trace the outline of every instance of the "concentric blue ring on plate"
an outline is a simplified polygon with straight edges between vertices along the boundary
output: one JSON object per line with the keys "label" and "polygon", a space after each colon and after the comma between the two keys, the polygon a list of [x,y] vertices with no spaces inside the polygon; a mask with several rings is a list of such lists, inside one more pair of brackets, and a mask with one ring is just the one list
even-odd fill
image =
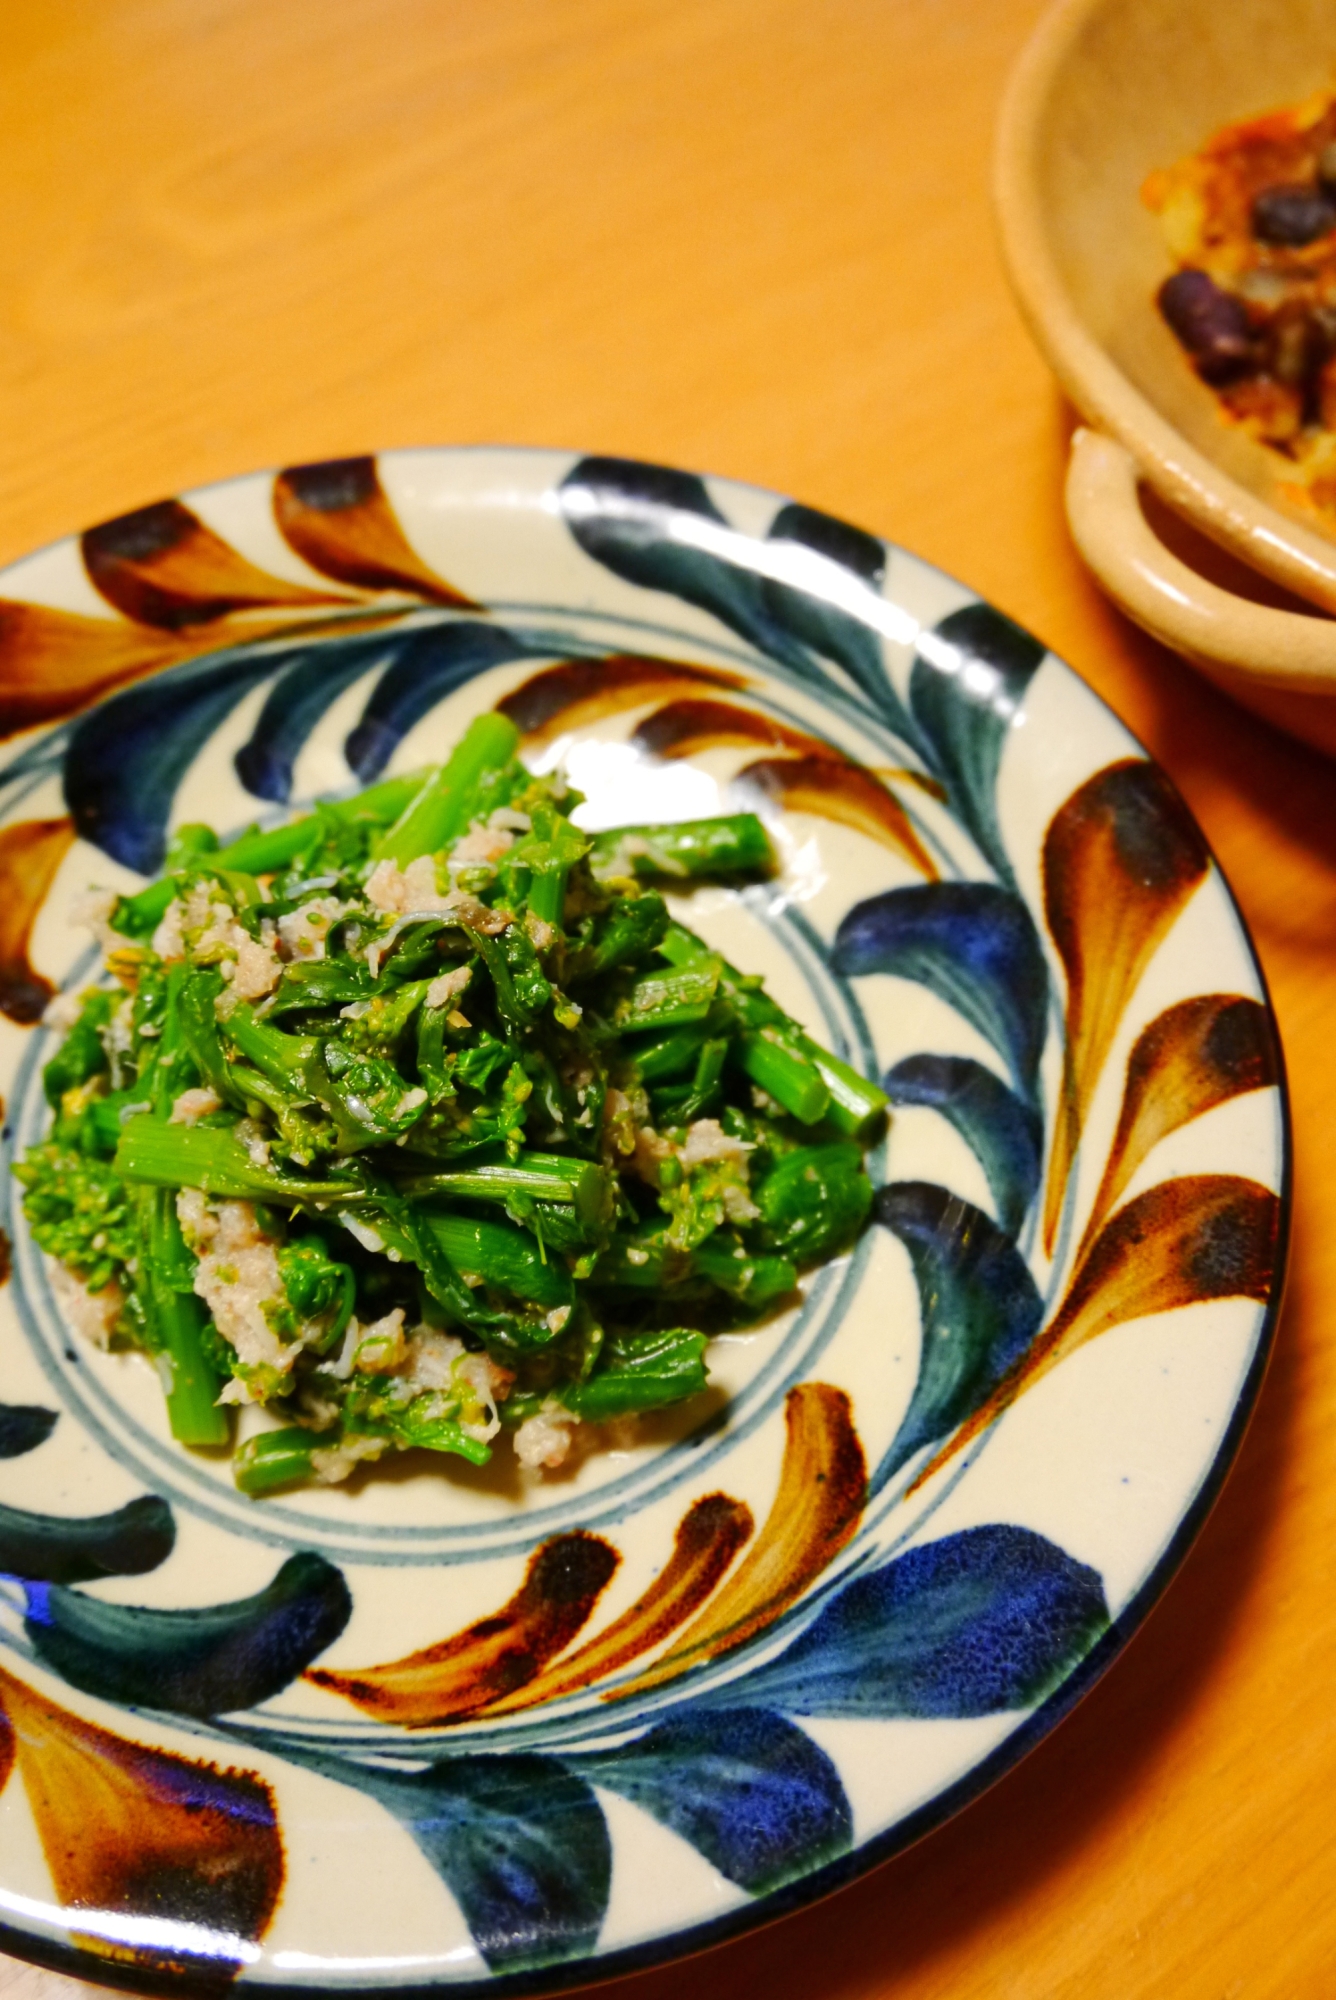
{"label": "concentric blue ring on plate", "polygon": [[740,485],[611,458],[487,449],[404,452],[261,475],[138,511],[14,565],[0,581],[0,996],[6,1164],[42,1130],[46,1003],[95,969],[71,914],[86,891],[136,885],[186,818],[229,830],[438,757],[475,713],[504,701],[532,762],[566,761],[595,824],[699,815],[736,796],[767,816],[784,868],[764,889],[695,891],[690,921],[892,1096],[873,1224],[850,1256],[813,1274],[800,1307],[712,1347],[714,1394],[594,1448],[546,1483],[410,1456],[389,1479],[257,1503],[234,1491],[227,1466],[169,1439],[156,1377],[139,1356],[100,1352],[66,1325],[5,1173],[12,1274],[0,1301],[6,1403],[0,1412],[0,1941],[22,1956],[139,1990],[249,1983],[273,1991],[534,1990],[584,1982],[692,1950],[818,1895],[919,1836],[1004,1771],[1072,1705],[1145,1614],[1216,1494],[1257,1391],[1278,1306],[1288,1213],[1288,1140],[1279,1048],[1260,973],[1226,885],[1175,790],[1077,676],[1013,623],[927,564],[831,517]]}

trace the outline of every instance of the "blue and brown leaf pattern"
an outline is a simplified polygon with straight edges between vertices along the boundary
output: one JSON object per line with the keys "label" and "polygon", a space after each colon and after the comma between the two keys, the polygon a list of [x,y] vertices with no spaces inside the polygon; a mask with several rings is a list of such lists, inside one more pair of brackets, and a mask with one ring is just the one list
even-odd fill
{"label": "blue and brown leaf pattern", "polygon": [[722,1875],[752,1895],[763,1895],[840,1857],[851,1845],[852,1813],[833,1761],[806,1735],[779,1715],[763,1708],[735,1708],[720,1713],[690,1708],[616,1750],[566,1759],[568,1767],[634,1803],[697,1849]]}
{"label": "blue and brown leaf pattern", "polygon": [[40,1405],[0,1404],[0,1460],[23,1456],[36,1449],[49,1438],[58,1421],[58,1413]]}
{"label": "blue and brown leaf pattern", "polygon": [[62,1709],[14,1676],[0,1670],[0,1786],[16,1760],[56,1895],[86,1949],[129,1970],[190,1976],[208,1987],[224,1988],[248,1960],[273,1919],[284,1885],[284,1855],[274,1794],[257,1773],[198,1762],[112,1734]]}
{"label": "blue and brown leaf pattern", "polygon": [[1029,1270],[1010,1237],[978,1209],[943,1187],[906,1181],[882,1187],[875,1199],[874,1218],[903,1242],[912,1263],[920,1299],[922,1343],[916,1388],[905,1416],[871,1484],[875,1494],[924,1446],[937,1441],[979,1409],[1027,1350],[1040,1325],[1044,1305]]}
{"label": "blue and brown leaf pattern", "polygon": [[379,776],[410,729],[451,692],[487,669],[531,656],[537,649],[501,626],[468,619],[414,629],[400,642],[384,674],[380,677],[344,747],[350,769],[362,783],[368,783]]}
{"label": "blue and brown leaf pattern", "polygon": [[951,613],[920,639],[909,688],[913,716],[930,747],[930,763],[946,781],[953,809],[1003,883],[1014,886],[1014,875],[996,817],[996,786],[1007,733],[1022,719],[1024,694],[1046,651],[1037,640],[991,607],[978,602]]}
{"label": "blue and brown leaf pattern", "polygon": [[[570,563],[648,593],[639,625],[565,628],[549,605],[495,615],[413,546],[372,457],[286,468],[271,486],[284,577],[232,549],[188,503],[167,500],[89,531],[79,549],[105,618],[0,601],[0,734],[62,724],[6,767],[7,785],[62,774],[68,816],[13,818],[0,835],[0,1012],[30,1026],[53,992],[31,960],[33,926],[76,836],[144,874],[156,870],[194,759],[249,696],[255,716],[234,768],[252,798],[286,806],[300,760],[338,699],[366,686],[343,750],[350,784],[392,769],[410,731],[476,678],[500,669],[498,699],[532,753],[611,718],[645,757],[739,752],[734,777],[780,807],[851,828],[879,851],[886,887],[810,938],[837,981],[909,980],[945,1003],[985,1049],[897,1050],[883,1081],[894,1107],[925,1107],[947,1121],[980,1162],[993,1212],[897,1167],[894,1125],[874,1209],[880,1257],[906,1255],[918,1298],[919,1362],[902,1410],[861,1411],[835,1380],[779,1380],[784,1450],[757,1510],[702,1478],[623,1599],[625,1536],[614,1512],[525,1546],[482,1617],[442,1616],[442,1638],[400,1658],[340,1643],[354,1606],[348,1575],[301,1545],[251,1597],[189,1609],[120,1601],[174,1555],[176,1519],[154,1493],[82,1520],[0,1506],[0,1641],[87,1698],[242,1743],[358,1790],[408,1833],[454,1902],[491,1973],[529,1975],[603,1949],[615,1857],[602,1796],[625,1800],[699,1855],[742,1897],[765,1897],[849,1853],[855,1826],[840,1764],[802,1723],[1022,1716],[1056,1692],[1110,1629],[1103,1579],[1076,1553],[1016,1522],[989,1520],[928,1540],[939,1475],[981,1446],[1022,1396],[1088,1342],[1205,1300],[1272,1298],[1283,1226],[1278,1197],[1258,1182],[1223,1172],[1152,1178],[1160,1141],[1220,1105],[1278,1081],[1275,1033],[1260,1001],[1231,991],[1172,1000],[1131,1041],[1116,1132],[1093,1162],[1091,1106],[1141,982],[1210,868],[1203,840],[1166,778],[1138,756],[1108,764],[1056,807],[1042,841],[1040,911],[1004,835],[997,788],[1045,648],[1000,613],[974,602],[917,629],[886,597],[887,546],[830,515],[785,503],[761,540],[729,521],[725,491],[693,475],[615,457],[581,459],[545,502]],[[59,1904],[89,1914],[85,1947],[125,1967],[224,1986],[255,1956],[283,1893],[279,1811],[266,1779],[113,1736],[0,1668],[0,1785],[21,1777]],[[0,1461],[40,1449],[56,1412],[0,1405]],[[713,643],[669,630],[673,600],[717,621]],[[885,1445],[870,1475],[858,1423]],[[299,1727],[276,1697],[300,1696]]]}
{"label": "blue and brown leaf pattern", "polygon": [[839,926],[831,955],[835,969],[845,977],[890,974],[925,986],[961,1014],[1002,1056],[1022,1094],[1032,1097],[1047,1029],[1048,974],[1034,922],[1022,899],[994,883],[944,882],[893,890],[856,904]]}
{"label": "blue and brown leaf pattern", "polygon": [[97,1599],[56,1584],[26,1584],[25,1632],[39,1657],[70,1684],[107,1701],[200,1717],[252,1707],[285,1687],[340,1635],[352,1611],[351,1596],[342,1573],[318,1554],[304,1553],[287,1558],[269,1585],[251,1597],[224,1604],[186,1609],[141,1607]]}
{"label": "blue and brown leaf pattern", "polygon": [[1124,1010],[1157,947],[1207,873],[1210,857],[1200,832],[1165,775],[1144,759],[1127,759],[1094,774],[1061,807],[1048,828],[1043,849],[1045,913],[1067,977],[1063,1096],[1050,1158],[1044,1222],[1046,1246],[1052,1246],[1090,1102]]}
{"label": "blue and brown leaf pattern", "polygon": [[[1107,1628],[1109,1613],[1100,1576],[1043,1537],[1018,1526],[998,1524],[969,1529],[914,1548],[878,1570],[847,1585],[789,1648],[747,1676],[746,1695],[794,1716],[933,1719],[987,1715],[1037,1704],[1066,1678]],[[710,1699],[721,1703],[731,1690],[725,1689]]]}
{"label": "blue and brown leaf pattern", "polygon": [[560,504],[573,537],[588,556],[624,580],[645,589],[667,593],[711,614],[762,652],[805,678],[812,678],[812,657],[799,638],[775,617],[766,597],[761,574],[744,562],[752,543],[734,530],[712,500],[703,480],[696,475],[637,461],[607,457],[582,459],[561,484]]}
{"label": "blue and brown leaf pattern", "polygon": [[345,600],[340,594],[296,584],[258,569],[207,527],[190,508],[170,499],[103,523],[81,536],[81,552],[89,580],[110,605],[135,622],[171,631],[216,621],[232,613],[281,606],[311,608]]}
{"label": "blue and brown leaf pattern", "polygon": [[414,1773],[308,1752],[300,1760],[370,1794],[404,1826],[455,1898],[481,1955],[492,1972],[514,1972],[582,1957],[595,1947],[609,1898],[612,1854],[606,1820],[587,1781],[553,1758],[534,1754],[441,1757]]}
{"label": "blue and brown leaf pattern", "polygon": [[76,833],[124,864],[148,876],[160,869],[166,850],[166,831],[178,787],[207,740],[248,692],[281,664],[266,655],[241,650],[221,661],[201,660],[164,677],[118,694],[74,728],[65,760],[65,799]]}
{"label": "blue and brown leaf pattern", "polygon": [[32,965],[30,954],[33,926],[76,835],[70,818],[15,821],[0,830],[0,1012],[23,1026],[38,1021],[55,992],[53,984]]}
{"label": "blue and brown leaf pattern", "polygon": [[[145,1495],[108,1514],[82,1518],[47,1515],[0,1505],[0,1573],[58,1584],[74,1584],[117,1575],[137,1575],[156,1569],[172,1552],[177,1531],[170,1506],[157,1495]],[[0,1454],[14,1457],[48,1436],[56,1418],[50,1411],[13,1409],[0,1413],[0,1439],[5,1435],[4,1417],[21,1420],[10,1425],[9,1436],[18,1441],[17,1448]]]}
{"label": "blue and brown leaf pattern", "polygon": [[1035,1106],[1017,1096],[993,1071],[970,1057],[922,1053],[905,1058],[882,1077],[892,1105],[932,1108],[948,1120],[975,1153],[984,1170],[1002,1230],[1016,1237],[1038,1191],[1043,1161],[1043,1122]]}

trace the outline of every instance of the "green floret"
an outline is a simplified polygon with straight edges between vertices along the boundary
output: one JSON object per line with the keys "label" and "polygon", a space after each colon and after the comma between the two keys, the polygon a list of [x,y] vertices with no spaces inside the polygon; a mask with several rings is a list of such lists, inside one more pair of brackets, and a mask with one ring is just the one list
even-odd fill
{"label": "green floret", "polygon": [[23,1211],[39,1247],[68,1267],[94,1292],[104,1289],[113,1279],[121,1279],[136,1255],[136,1238],[126,1186],[108,1163],[53,1142],[30,1148],[24,1159],[14,1166],[15,1177],[24,1185]]}

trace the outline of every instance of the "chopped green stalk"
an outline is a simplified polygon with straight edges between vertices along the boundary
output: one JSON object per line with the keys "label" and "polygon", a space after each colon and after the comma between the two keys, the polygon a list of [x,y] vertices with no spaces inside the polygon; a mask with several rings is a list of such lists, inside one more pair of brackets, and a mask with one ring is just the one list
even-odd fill
{"label": "chopped green stalk", "polygon": [[708,1038],[700,1047],[691,1081],[683,1085],[670,1086],[652,1094],[652,1103],[661,1122],[665,1117],[672,1123],[687,1124],[713,1111],[721,1093],[725,1066],[730,1047],[728,1037]]}
{"label": "chopped green stalk", "polygon": [[294,1204],[344,1202],[361,1198],[359,1188],[350,1181],[302,1179],[256,1163],[231,1129],[167,1123],[141,1115],[125,1122],[113,1164],[114,1171],[126,1180],[170,1188],[195,1187],[219,1197]]}
{"label": "chopped green stalk", "polygon": [[590,862],[597,877],[726,879],[744,875],[771,875],[776,861],[763,825],[757,816],[747,813],[675,824],[636,826],[606,831],[595,836]]}
{"label": "chopped green stalk", "polygon": [[520,735],[514,724],[500,714],[489,712],[475,718],[443,767],[437,771],[375,847],[378,858],[391,860],[402,868],[421,855],[435,854],[467,830],[477,789],[484,777],[505,767],[516,751]]}
{"label": "chopped green stalk", "polygon": [[330,822],[349,825],[361,820],[387,827],[407,809],[432,774],[420,771],[403,777],[390,779],[349,799],[322,803],[317,812],[284,826],[264,831],[254,829],[218,852],[208,860],[209,871],[227,869],[244,871],[255,875],[270,874],[286,866],[322,841]]}
{"label": "chopped green stalk", "polygon": [[663,972],[653,972],[640,977],[613,1010],[613,1022],[624,1032],[681,1025],[704,1019],[713,1004],[723,962],[716,957],[700,955],[684,966]]}
{"label": "chopped green stalk", "polygon": [[515,849],[511,857],[512,863],[529,869],[528,907],[535,918],[558,929],[562,928],[567,884],[572,867],[588,853],[591,842],[550,804],[534,810],[531,835]]}
{"label": "chopped green stalk", "polygon": [[[876,1128],[889,1101],[883,1091],[825,1048],[780,1009],[755,980],[748,979],[725,961],[720,972],[720,995],[744,1025],[772,1042],[779,1035],[798,1056],[805,1057],[816,1069],[830,1097],[826,1108],[816,1116],[826,1116],[837,1129],[850,1138],[865,1138]],[[672,924],[659,945],[660,952],[675,966],[687,967],[709,950],[704,941],[680,924]],[[749,1075],[803,1122],[813,1122],[778,1089],[771,1089],[743,1057]]]}
{"label": "chopped green stalk", "polygon": [[237,1451],[233,1463],[234,1482],[242,1492],[257,1497],[310,1479],[313,1475],[312,1453],[324,1442],[332,1442],[297,1426],[259,1433],[244,1442]]}
{"label": "chopped green stalk", "polygon": [[580,1221],[590,1227],[599,1227],[610,1214],[615,1195],[610,1172],[592,1161],[528,1151],[512,1162],[495,1162],[416,1176],[400,1185],[407,1194],[442,1194],[467,1199],[506,1202],[518,1195],[545,1202],[573,1206]]}
{"label": "chopped green stalk", "polygon": [[738,1046],[743,1067],[750,1080],[801,1122],[809,1125],[820,1121],[831,1105],[830,1092],[819,1071],[807,1057],[780,1038],[775,1029],[741,1035]]}
{"label": "chopped green stalk", "polygon": [[175,875],[167,875],[131,897],[121,897],[114,907],[110,920],[112,928],[123,935],[135,938],[148,937],[154,932],[178,892],[179,878]]}
{"label": "chopped green stalk", "polygon": [[648,1085],[660,1084],[688,1076],[694,1072],[708,1035],[708,1023],[702,1022],[671,1030],[635,1048],[635,1064],[641,1080]]}
{"label": "chopped green stalk", "polygon": [[435,767],[421,767],[413,772],[383,780],[349,798],[323,802],[319,809],[322,814],[344,824],[367,822],[386,827],[392,826],[435,774]]}
{"label": "chopped green stalk", "polygon": [[174,1194],[166,1188],[154,1191],[151,1201],[148,1239],[140,1260],[147,1265],[147,1282],[139,1294],[154,1322],[158,1343],[170,1366],[171,1386],[165,1392],[172,1435],[185,1444],[200,1447],[226,1445],[230,1435],[228,1412],[216,1406],[222,1380],[205,1353],[202,1337],[208,1314],[199,1298],[178,1288],[190,1260],[176,1215]]}
{"label": "chopped green stalk", "polygon": [[544,1259],[539,1243],[526,1231],[510,1225],[443,1213],[426,1215],[425,1225],[457,1272],[466,1279],[475,1278],[487,1286],[549,1309],[573,1308],[576,1298],[569,1271],[554,1261]]}
{"label": "chopped green stalk", "polygon": [[825,1049],[804,1032],[798,1031],[797,1044],[817,1069],[830,1093],[831,1102],[826,1117],[846,1137],[861,1139],[868,1137],[879,1125],[884,1116],[889,1100],[884,1091]]}

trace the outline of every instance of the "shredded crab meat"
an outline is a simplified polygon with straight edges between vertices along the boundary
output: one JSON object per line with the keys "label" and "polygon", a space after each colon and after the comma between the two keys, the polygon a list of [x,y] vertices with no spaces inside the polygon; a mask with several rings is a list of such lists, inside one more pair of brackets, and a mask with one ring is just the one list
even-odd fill
{"label": "shredded crab meat", "polygon": [[391,859],[380,860],[366,882],[365,893],[368,901],[377,909],[393,914],[440,913],[449,909],[452,897],[439,891],[434,860],[429,855],[417,857],[403,870]]}
{"label": "shredded crab meat", "polygon": [[261,999],[272,992],[281,977],[282,963],[269,943],[255,940],[237,926],[236,958],[221,968],[225,979],[229,979],[234,992],[241,1000]]}
{"label": "shredded crab meat", "polygon": [[[177,1196],[177,1213],[187,1242],[199,1258],[193,1289],[208,1305],[219,1334],[233,1347],[242,1366],[271,1368],[281,1375],[290,1370],[301,1349],[301,1340],[287,1345],[274,1332],[264,1309],[284,1306],[286,1297],[274,1242],[261,1228],[251,1202],[227,1199],[214,1205],[197,1189],[182,1189]],[[242,1400],[228,1388],[232,1400]]]}
{"label": "shredded crab meat", "polygon": [[564,1463],[569,1453],[576,1421],[570,1414],[556,1406],[541,1410],[524,1421],[515,1432],[514,1445],[516,1456],[527,1471],[555,1470]]}
{"label": "shredded crab meat", "polygon": [[68,922],[73,927],[84,928],[90,931],[105,952],[124,944],[124,939],[110,927],[110,918],[120,897],[114,889],[90,887],[72,899],[69,908]]}
{"label": "shredded crab meat", "polygon": [[702,1119],[694,1122],[688,1127],[680,1155],[684,1167],[689,1168],[705,1162],[727,1160],[744,1166],[752,1148],[748,1143],[724,1132],[716,1119]]}
{"label": "shredded crab meat", "polygon": [[169,1119],[170,1123],[192,1126],[201,1118],[222,1109],[222,1100],[210,1086],[202,1086],[189,1089],[179,1094],[173,1103]]}
{"label": "shredded crab meat", "polygon": [[454,1001],[465,991],[471,981],[472,971],[471,966],[463,965],[437,977],[428,987],[424,1004],[429,1008],[452,1006]]}
{"label": "shredded crab meat", "polygon": [[67,989],[54,995],[41,1016],[41,1025],[53,1033],[67,1035],[80,1017],[83,1001],[83,992],[72,989]]}
{"label": "shredded crab meat", "polygon": [[363,1435],[350,1435],[336,1445],[315,1448],[311,1454],[312,1467],[319,1481],[324,1484],[337,1484],[347,1479],[360,1463],[378,1460],[389,1447],[389,1440],[382,1437]]}
{"label": "shredded crab meat", "polygon": [[277,926],[280,948],[288,959],[300,962],[310,962],[323,959],[326,953],[326,944],[329,931],[353,907],[331,896],[319,896],[302,903],[299,908],[280,917]]}
{"label": "shredded crab meat", "polygon": [[49,1266],[52,1288],[63,1316],[80,1336],[101,1349],[108,1349],[126,1299],[115,1279],[95,1293],[73,1272],[61,1263],[51,1260]]}
{"label": "shredded crab meat", "polygon": [[467,833],[454,845],[449,858],[451,863],[467,865],[489,865],[500,859],[514,844],[515,834],[510,828],[494,824],[495,816],[486,823],[474,820]]}
{"label": "shredded crab meat", "polygon": [[352,1360],[354,1369],[366,1373],[392,1372],[402,1364],[407,1352],[403,1331],[404,1313],[402,1308],[394,1308],[390,1313],[360,1329],[355,1345]]}

